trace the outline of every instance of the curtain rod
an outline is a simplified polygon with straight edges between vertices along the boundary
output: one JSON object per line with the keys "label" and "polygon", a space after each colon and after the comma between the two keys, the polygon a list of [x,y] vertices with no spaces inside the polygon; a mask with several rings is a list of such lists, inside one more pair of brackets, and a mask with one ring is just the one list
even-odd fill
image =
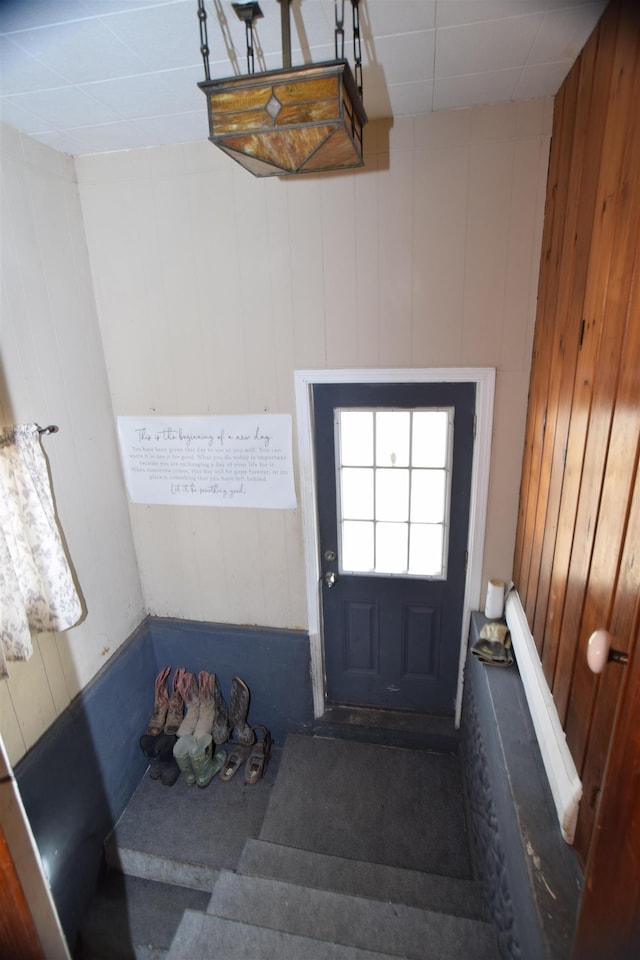
{"label": "curtain rod", "polygon": [[36,425],[40,435],[47,435],[58,432],[59,429],[57,425],[50,425],[43,428]]}

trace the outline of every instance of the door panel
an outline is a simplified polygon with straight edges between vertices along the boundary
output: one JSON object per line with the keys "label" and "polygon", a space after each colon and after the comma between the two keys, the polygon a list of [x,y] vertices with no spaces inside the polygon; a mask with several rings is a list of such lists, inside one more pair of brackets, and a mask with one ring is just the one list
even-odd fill
{"label": "door panel", "polygon": [[[318,514],[323,578],[323,632],[327,699],[334,702],[448,714],[454,712],[464,598],[475,405],[475,383],[316,384],[313,389]],[[344,411],[375,411],[374,439],[370,444],[361,429],[361,452],[352,453],[343,467],[341,435]],[[439,422],[453,422],[450,457],[445,466],[449,480],[445,483],[443,466],[434,457],[435,439],[429,443],[425,410],[449,411]],[[364,531],[363,548],[348,550],[346,558],[341,556],[341,520]],[[438,552],[427,545],[444,542],[443,570]],[[438,509],[445,503],[447,523],[438,523]],[[433,576],[411,575],[412,570],[432,569]],[[387,412],[408,412],[406,416],[388,418]],[[392,556],[390,544],[402,545]]]}

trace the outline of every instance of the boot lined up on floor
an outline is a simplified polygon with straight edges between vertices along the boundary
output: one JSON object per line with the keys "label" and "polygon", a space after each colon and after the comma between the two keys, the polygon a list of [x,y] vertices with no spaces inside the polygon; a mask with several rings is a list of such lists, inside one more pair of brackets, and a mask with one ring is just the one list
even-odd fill
{"label": "boot lined up on floor", "polygon": [[[170,690],[169,679],[171,667],[164,667],[156,677],[154,708],[146,733],[140,739],[141,749],[149,761],[150,778],[160,780],[164,785],[173,786],[182,771],[187,785],[206,787],[218,773],[223,780],[230,780],[244,762],[248,760],[245,778],[247,784],[255,784],[266,772],[272,741],[269,731],[263,726],[251,727],[248,722],[250,692],[245,682],[237,677],[232,680],[230,706],[228,710],[216,675],[201,670],[197,678],[183,667],[176,668]],[[229,741],[235,745],[229,758],[225,750],[216,748]]]}

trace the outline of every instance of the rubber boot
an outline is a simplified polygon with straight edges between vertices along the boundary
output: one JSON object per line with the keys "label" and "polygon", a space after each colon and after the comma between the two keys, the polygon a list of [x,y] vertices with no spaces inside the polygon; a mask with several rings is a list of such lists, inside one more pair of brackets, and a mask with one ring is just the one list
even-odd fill
{"label": "rubber boot", "polygon": [[164,733],[168,735],[175,735],[182,722],[184,709],[183,699],[179,689],[182,676],[186,672],[184,668],[180,667],[175,671],[173,679],[172,692],[168,702],[167,716],[164,728]]}
{"label": "rubber boot", "polygon": [[160,779],[161,774],[159,761],[156,755],[156,745],[159,738],[160,734],[153,735],[145,734],[140,739],[139,743],[143,753],[148,760],[149,768],[149,774],[150,778],[155,780]]}
{"label": "rubber boot", "polygon": [[173,748],[173,755],[184,777],[187,785],[192,785],[196,782],[196,777],[191,760],[190,751],[196,746],[196,740],[194,736],[190,735],[186,735],[178,738]]}
{"label": "rubber boot", "polygon": [[162,669],[158,674],[155,680],[155,691],[154,710],[147,727],[147,734],[151,736],[155,736],[163,732],[165,724],[169,704],[168,677],[172,668],[168,666]]}
{"label": "rubber boot", "polygon": [[217,773],[221,770],[226,758],[226,751],[220,750],[213,753],[214,746],[211,734],[207,734],[199,739],[191,748],[189,756],[195,776],[195,781],[198,787],[202,788],[206,787]]}
{"label": "rubber boot", "polygon": [[250,694],[247,686],[240,678],[235,677],[232,682],[229,716],[230,723],[233,728],[233,739],[242,744],[253,744],[255,737],[254,732],[247,722],[247,717],[249,708]]}
{"label": "rubber boot", "polygon": [[163,734],[158,737],[155,748],[155,752],[160,768],[160,778],[163,785],[168,786],[173,786],[177,780],[181,771],[173,755],[173,750],[177,740],[176,736]]}
{"label": "rubber boot", "polygon": [[189,736],[193,735],[198,722],[200,706],[198,682],[192,673],[186,671],[180,675],[178,683],[178,689],[186,706],[186,713],[180,724],[177,733],[177,737]]}

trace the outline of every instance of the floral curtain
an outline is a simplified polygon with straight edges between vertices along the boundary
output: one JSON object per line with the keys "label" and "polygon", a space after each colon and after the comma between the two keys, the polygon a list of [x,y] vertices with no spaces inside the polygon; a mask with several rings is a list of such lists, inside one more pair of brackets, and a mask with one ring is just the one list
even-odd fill
{"label": "floral curtain", "polygon": [[73,627],[82,616],[82,605],[74,582],[56,521],[46,461],[41,447],[38,427],[34,424],[0,428],[0,676],[7,676],[7,661],[28,659],[32,653],[31,633],[59,631]]}

